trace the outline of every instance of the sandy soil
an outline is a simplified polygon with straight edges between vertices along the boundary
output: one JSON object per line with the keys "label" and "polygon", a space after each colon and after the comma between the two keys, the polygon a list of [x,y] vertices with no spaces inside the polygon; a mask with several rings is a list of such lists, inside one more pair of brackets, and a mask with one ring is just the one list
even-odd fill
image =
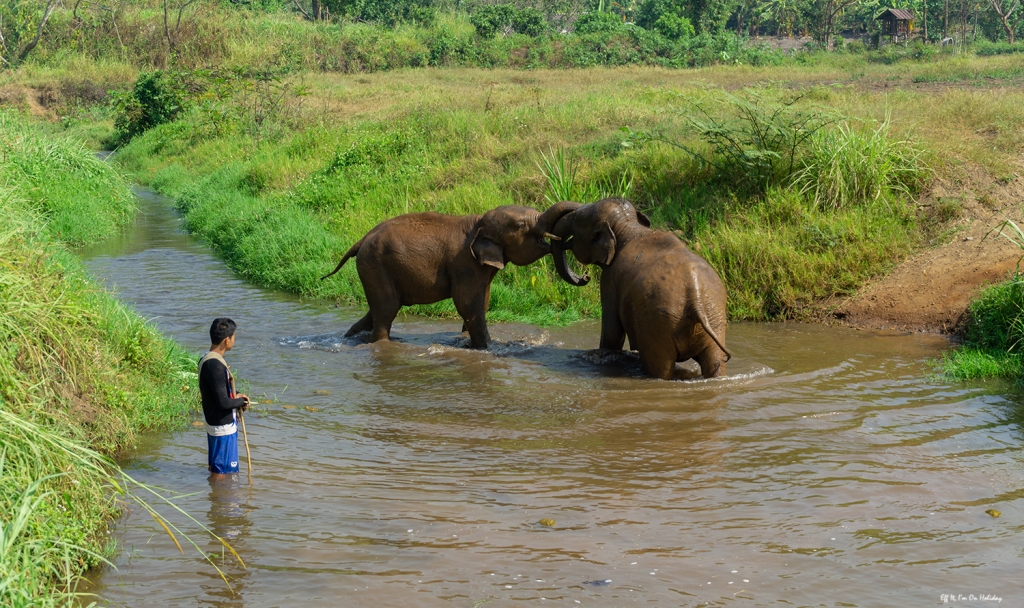
{"label": "sandy soil", "polygon": [[1011,219],[1024,229],[1024,216],[1020,207],[1024,201],[1024,180],[1018,177],[1008,184],[990,181],[986,184],[978,170],[972,183],[958,187],[937,181],[919,203],[923,212],[930,212],[947,197],[962,197],[963,211],[961,219],[955,222],[944,243],[909,258],[884,277],[870,283],[852,297],[823,303],[822,312],[825,318],[857,326],[904,331],[923,331],[949,333],[956,330],[970,301],[985,286],[1006,279],[1024,253],[1019,247],[990,231],[1006,219]]}

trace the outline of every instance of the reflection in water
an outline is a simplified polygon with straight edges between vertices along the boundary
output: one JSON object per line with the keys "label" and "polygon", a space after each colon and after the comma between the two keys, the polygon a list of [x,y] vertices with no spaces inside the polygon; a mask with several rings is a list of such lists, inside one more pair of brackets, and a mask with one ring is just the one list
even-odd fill
{"label": "reflection in water", "polygon": [[[209,508],[206,514],[206,524],[214,534],[223,539],[240,555],[249,555],[252,551],[246,542],[251,523],[249,515],[252,510],[253,487],[243,481],[246,473],[216,477],[210,474],[207,478],[210,489],[208,496]],[[244,606],[240,599],[244,595],[247,579],[253,571],[243,568],[225,546],[209,538],[207,551],[217,566],[230,578],[231,590],[226,586],[214,569],[204,566],[200,571],[211,579],[204,585],[208,595],[199,599],[204,605],[227,606]]]}
{"label": "reflection in water", "polygon": [[[87,254],[89,267],[162,328],[197,352],[204,349],[209,318],[231,315],[241,327],[231,363],[261,402],[246,418],[257,473],[250,488],[243,473],[235,485],[208,485],[203,429],[189,429],[140,452],[128,469],[142,481],[182,493],[180,504],[232,542],[247,562],[245,571],[229,557],[223,563],[235,595],[195,555],[182,556],[146,513],[131,513],[117,527],[126,552],[114,569],[97,572],[97,589],[105,600],[130,606],[214,604],[256,606],[331,605],[416,606],[544,603],[559,605],[694,605],[705,604],[892,606],[941,604],[940,593],[1001,595],[1004,605],[1020,605],[1019,564],[1024,527],[1019,525],[1024,487],[1020,400],[1003,385],[949,385],[931,377],[927,363],[949,345],[942,337],[875,333],[797,324],[731,324],[729,378],[670,383],[642,378],[635,355],[594,352],[600,329],[595,321],[558,329],[494,323],[488,351],[464,350],[458,322],[399,318],[393,343],[366,344],[340,336],[363,311],[325,306],[246,286],[176,227],[177,219],[161,201],[149,198],[134,232]],[[222,548],[205,540],[204,549],[219,556]],[[984,513],[990,507],[1003,512],[997,520]]]}

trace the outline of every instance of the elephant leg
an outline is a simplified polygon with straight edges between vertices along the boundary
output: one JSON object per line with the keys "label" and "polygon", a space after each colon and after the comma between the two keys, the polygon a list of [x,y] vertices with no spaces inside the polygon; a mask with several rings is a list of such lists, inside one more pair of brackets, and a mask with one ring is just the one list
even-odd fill
{"label": "elephant leg", "polygon": [[702,376],[705,378],[712,378],[726,375],[726,355],[716,344],[711,343],[695,358],[701,369]]}
{"label": "elephant leg", "polygon": [[486,322],[486,309],[485,304],[486,292],[482,291],[476,293],[458,294],[453,294],[453,302],[457,310],[464,320],[464,324],[470,335],[471,348],[478,349],[487,349],[490,340]]}
{"label": "elephant leg", "polygon": [[365,314],[361,319],[351,326],[349,330],[345,333],[345,337],[351,337],[359,333],[372,329],[373,325],[373,318],[372,311]]}
{"label": "elephant leg", "polygon": [[[485,295],[485,302],[484,307],[485,315],[487,310],[489,310],[491,292],[490,285],[488,285]],[[461,333],[465,333],[470,330],[468,324],[464,321],[462,326]]]}
{"label": "elephant leg", "polygon": [[376,284],[369,287],[364,280],[364,289],[370,309],[368,315],[372,321],[371,342],[383,341],[389,340],[391,326],[401,307],[401,300],[395,289],[389,284],[382,285]]}
{"label": "elephant leg", "polygon": [[376,313],[373,314],[373,327],[370,342],[385,341],[389,340],[391,327],[394,320],[401,306],[398,302],[390,303],[376,308]]}
{"label": "elephant leg", "polygon": [[620,351],[623,349],[626,336],[625,330],[617,314],[609,314],[602,310],[601,334],[599,348],[604,349]]}
{"label": "elephant leg", "polygon": [[602,280],[601,298],[602,312],[601,332],[599,348],[619,351],[623,349],[626,336],[625,330],[617,309],[617,297],[610,288],[606,289]]}
{"label": "elephant leg", "polygon": [[675,363],[676,353],[674,345],[663,339],[664,344],[656,343],[649,345],[638,345],[639,355],[644,372],[650,376],[667,380],[675,379],[676,373]]}

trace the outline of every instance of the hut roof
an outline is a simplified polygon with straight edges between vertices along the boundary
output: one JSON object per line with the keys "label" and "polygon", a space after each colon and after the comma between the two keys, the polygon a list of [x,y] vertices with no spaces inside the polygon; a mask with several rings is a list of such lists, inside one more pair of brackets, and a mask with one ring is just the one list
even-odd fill
{"label": "hut roof", "polygon": [[876,20],[881,19],[891,14],[896,20],[914,20],[913,14],[907,10],[902,9],[888,8],[876,17]]}

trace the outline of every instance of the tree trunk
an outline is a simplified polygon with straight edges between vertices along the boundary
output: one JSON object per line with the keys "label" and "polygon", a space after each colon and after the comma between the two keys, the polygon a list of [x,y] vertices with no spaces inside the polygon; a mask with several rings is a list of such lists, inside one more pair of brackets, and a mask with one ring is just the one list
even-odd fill
{"label": "tree trunk", "polygon": [[48,0],[44,9],[44,13],[39,25],[36,33],[32,39],[18,54],[17,60],[19,63],[24,60],[31,51],[36,47],[42,36],[45,27],[54,10],[57,8],[57,0]]}
{"label": "tree trunk", "polygon": [[832,51],[832,46],[831,40],[832,36],[832,25],[833,21],[832,14],[832,2],[825,2],[825,8],[824,21],[823,25],[824,29],[824,46],[826,51]]}
{"label": "tree trunk", "polygon": [[945,4],[943,22],[943,41],[948,37],[948,26],[949,4],[949,0],[945,0]]}
{"label": "tree trunk", "polygon": [[322,11],[321,6],[319,0],[312,0],[312,13],[313,19],[318,20],[322,19]]}
{"label": "tree trunk", "polygon": [[928,31],[927,8],[927,0],[923,0],[923,36],[926,43],[928,42]]}

